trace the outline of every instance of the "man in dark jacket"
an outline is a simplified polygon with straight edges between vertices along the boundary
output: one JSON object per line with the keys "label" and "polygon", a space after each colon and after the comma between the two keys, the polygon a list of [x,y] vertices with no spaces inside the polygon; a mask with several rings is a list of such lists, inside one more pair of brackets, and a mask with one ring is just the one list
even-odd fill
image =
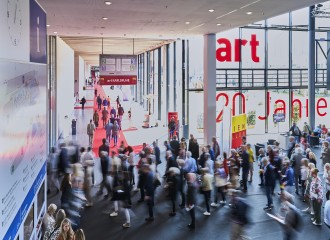
{"label": "man in dark jacket", "polygon": [[82,108],[83,111],[84,109],[84,105],[86,104],[86,100],[84,96],[81,100]]}
{"label": "man in dark jacket", "polygon": [[264,210],[268,211],[272,209],[273,208],[272,189],[275,183],[275,180],[273,167],[269,162],[267,158],[263,158],[262,160],[264,168],[264,184],[266,192],[267,199],[268,203],[267,202],[267,207],[264,208]]}
{"label": "man in dark jacket", "polygon": [[174,134],[173,139],[170,143],[171,150],[173,155],[174,155],[174,159],[176,159],[179,154],[180,148],[180,144],[178,140],[177,139],[176,134],[175,136]]}
{"label": "man in dark jacket", "polygon": [[241,148],[242,153],[241,156],[242,160],[241,164],[242,170],[242,176],[243,188],[243,192],[247,192],[247,182],[249,170],[249,156],[247,152],[247,148],[246,145],[242,145]]}
{"label": "man in dark jacket", "polygon": [[101,184],[100,189],[97,193],[98,195],[102,195],[103,193],[103,189],[105,186],[107,190],[107,194],[104,197],[104,198],[108,198],[110,193],[111,193],[111,188],[109,183],[107,179],[109,166],[110,162],[110,160],[107,152],[105,151],[100,151],[99,156],[100,154],[100,159],[102,174],[102,180]]}
{"label": "man in dark jacket", "polygon": [[102,100],[99,94],[97,98],[98,109],[100,112],[102,104]]}
{"label": "man in dark jacket", "polygon": [[155,156],[156,164],[157,165],[161,164],[160,155],[160,150],[156,142],[154,140],[153,145],[154,148],[153,152]]}
{"label": "man in dark jacket", "polygon": [[199,145],[196,138],[195,139],[194,137],[193,142],[190,148],[190,149],[187,150],[190,151],[192,153],[192,157],[197,161],[197,160],[199,157]]}
{"label": "man in dark jacket", "polygon": [[148,222],[154,221],[153,209],[154,203],[154,175],[152,171],[151,170],[149,165],[144,165],[142,168],[142,170],[146,177],[145,178],[145,187],[144,185],[145,191],[145,199],[148,207],[149,217],[144,220]]}
{"label": "man in dark jacket", "polygon": [[99,148],[99,156],[101,156],[101,151],[104,151],[108,153],[108,156],[110,151],[109,145],[106,144],[106,139],[104,138],[103,137],[102,142],[103,143]]}

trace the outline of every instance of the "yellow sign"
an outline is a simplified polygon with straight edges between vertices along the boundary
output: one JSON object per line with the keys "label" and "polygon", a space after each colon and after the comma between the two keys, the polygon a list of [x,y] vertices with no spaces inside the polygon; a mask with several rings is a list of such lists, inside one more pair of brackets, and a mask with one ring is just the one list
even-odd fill
{"label": "yellow sign", "polygon": [[239,132],[246,130],[247,124],[247,119],[246,114],[240,114],[242,115],[234,116],[232,118],[232,133],[236,133]]}

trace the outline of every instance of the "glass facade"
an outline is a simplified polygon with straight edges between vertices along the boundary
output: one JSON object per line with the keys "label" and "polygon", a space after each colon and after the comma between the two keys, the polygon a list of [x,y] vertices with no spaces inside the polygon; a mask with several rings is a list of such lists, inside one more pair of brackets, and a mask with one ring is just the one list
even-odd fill
{"label": "glass facade", "polygon": [[[309,38],[308,31],[309,9],[305,8],[242,27],[222,32],[216,35],[216,85],[217,89],[216,110],[217,134],[221,125],[221,114],[225,106],[230,108],[237,115],[243,113],[247,114],[248,123],[247,134],[257,134],[287,132],[293,121],[297,122],[298,126],[302,126],[304,121],[308,121],[308,82]],[[203,138],[203,56],[204,40],[202,35],[183,40],[178,40],[154,50],[139,55],[139,64],[145,65],[139,68],[139,79],[137,89],[137,100],[145,104],[142,96],[152,93],[154,97],[152,111],[162,123],[166,124],[167,111],[178,111],[180,122],[185,115],[185,123],[189,125],[189,132],[199,138]],[[330,120],[327,116],[328,91],[326,89],[326,59],[325,55],[327,48],[327,30],[330,22],[329,18],[316,18],[316,56],[315,60],[316,72],[316,96],[315,123],[330,125]],[[285,122],[274,123],[274,115],[278,113],[285,113]],[[328,1],[324,6],[330,5]]]}

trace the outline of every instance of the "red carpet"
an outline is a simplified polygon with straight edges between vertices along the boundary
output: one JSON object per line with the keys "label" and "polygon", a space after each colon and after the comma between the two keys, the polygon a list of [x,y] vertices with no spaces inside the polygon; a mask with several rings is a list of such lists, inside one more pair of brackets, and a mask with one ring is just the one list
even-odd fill
{"label": "red carpet", "polygon": [[[98,157],[98,152],[99,146],[103,145],[102,144],[102,139],[106,137],[105,129],[103,127],[102,115],[101,111],[98,111],[99,117],[99,126],[96,130],[94,134],[94,138],[93,142],[92,149],[95,155]],[[124,146],[128,146],[127,142],[123,133],[123,131],[120,131],[119,133],[117,146],[114,146],[113,138],[112,140],[111,138],[110,147],[110,151],[114,151],[113,150],[117,152],[119,146],[122,140],[123,142],[124,140]],[[97,88],[97,91],[101,98],[107,97],[102,87],[103,86],[96,85],[95,88]],[[142,150],[142,145],[137,145],[139,146],[132,146],[134,150],[135,154]],[[96,109],[97,111],[97,104],[95,100],[94,102],[94,113]]]}

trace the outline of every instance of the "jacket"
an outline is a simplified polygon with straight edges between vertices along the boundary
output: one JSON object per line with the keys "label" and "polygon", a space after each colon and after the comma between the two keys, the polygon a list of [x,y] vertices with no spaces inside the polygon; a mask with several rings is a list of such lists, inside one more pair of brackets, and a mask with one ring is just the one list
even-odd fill
{"label": "jacket", "polygon": [[264,167],[264,182],[265,186],[274,186],[275,182],[274,172],[273,170],[273,166],[270,164],[268,164],[268,165]]}

